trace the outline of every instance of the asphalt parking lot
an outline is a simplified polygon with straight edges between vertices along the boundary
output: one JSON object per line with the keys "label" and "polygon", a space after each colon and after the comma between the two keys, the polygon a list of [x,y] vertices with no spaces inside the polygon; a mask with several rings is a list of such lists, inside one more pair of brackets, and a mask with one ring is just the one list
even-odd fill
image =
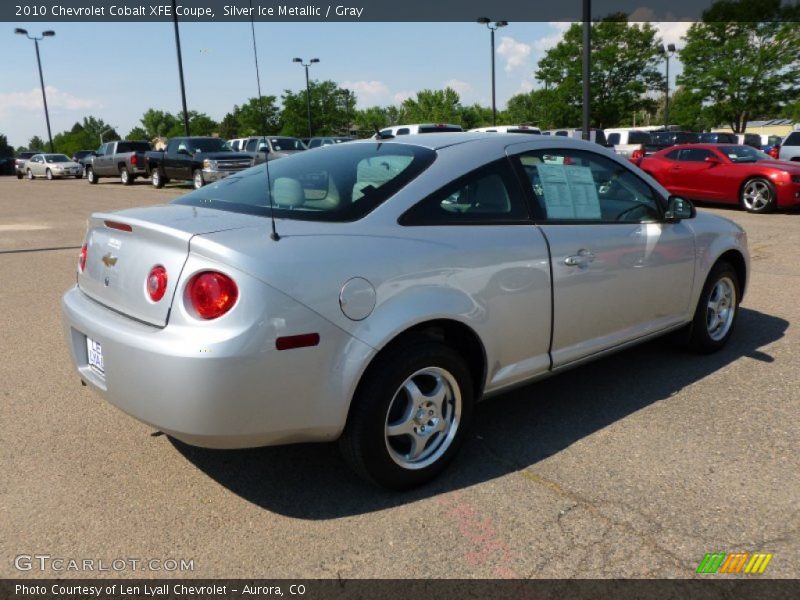
{"label": "asphalt parking lot", "polygon": [[748,230],[753,261],[751,279],[732,342],[718,355],[699,357],[655,341],[478,405],[473,432],[458,460],[435,483],[406,495],[384,492],[362,482],[341,462],[335,445],[302,445],[242,451],[209,451],[183,445],[120,413],[81,384],[70,364],[60,325],[60,296],[72,283],[87,216],[92,212],[165,202],[189,188],[154,189],[145,181],[126,188],[109,179],[91,187],[85,180],[29,181],[0,177],[0,287],[3,402],[0,438],[0,577],[52,577],[115,576],[116,572],[19,571],[14,558],[22,554],[110,562],[117,558],[193,560],[193,571],[123,571],[124,577],[364,577],[692,577],[705,552],[771,552],[774,556],[763,577],[800,578],[800,334],[800,261],[800,214],[750,215],[735,209],[706,209],[737,221]]}

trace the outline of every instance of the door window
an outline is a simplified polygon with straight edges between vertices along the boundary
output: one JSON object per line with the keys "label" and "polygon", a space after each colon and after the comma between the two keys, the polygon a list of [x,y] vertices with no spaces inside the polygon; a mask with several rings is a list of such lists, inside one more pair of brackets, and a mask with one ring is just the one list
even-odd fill
{"label": "door window", "polygon": [[712,157],[713,153],[710,151],[705,149],[691,148],[680,150],[680,152],[678,160],[684,162],[704,162],[707,157]]}
{"label": "door window", "polygon": [[588,151],[563,148],[530,151],[516,157],[525,181],[529,184],[539,217],[549,222],[572,222],[581,221],[619,223],[656,221],[662,216],[658,193],[623,165],[611,159]]}

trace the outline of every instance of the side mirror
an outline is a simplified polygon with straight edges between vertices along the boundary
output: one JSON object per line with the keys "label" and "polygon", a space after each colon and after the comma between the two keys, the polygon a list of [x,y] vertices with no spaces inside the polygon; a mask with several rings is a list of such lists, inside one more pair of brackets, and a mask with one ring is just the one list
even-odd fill
{"label": "side mirror", "polygon": [[709,156],[704,159],[704,162],[708,163],[712,165],[716,165],[721,164],[721,160],[716,157],[712,156]]}
{"label": "side mirror", "polygon": [[696,210],[693,204],[689,201],[676,196],[670,196],[668,200],[667,210],[665,214],[665,219],[669,222],[677,222],[683,219],[688,219],[696,217]]}

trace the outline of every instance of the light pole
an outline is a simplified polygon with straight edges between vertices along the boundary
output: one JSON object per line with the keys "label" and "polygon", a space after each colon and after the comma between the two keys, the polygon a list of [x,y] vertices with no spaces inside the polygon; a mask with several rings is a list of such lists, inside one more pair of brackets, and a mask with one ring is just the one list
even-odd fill
{"label": "light pole", "polygon": [[492,124],[496,126],[496,99],[495,76],[495,31],[500,28],[508,25],[508,21],[498,21],[492,22],[488,17],[481,17],[476,20],[480,24],[484,24],[491,32],[490,38],[491,50],[491,76],[492,98]]}
{"label": "light pole", "polygon": [[101,132],[99,136],[101,145],[104,143],[103,138],[104,134],[115,130],[116,128],[112,126],[112,127],[106,129]]}
{"label": "light pole", "polygon": [[666,88],[665,95],[665,117],[664,122],[665,130],[668,130],[669,124],[669,61],[676,51],[675,45],[670,43],[666,47],[662,44],[659,49],[659,52],[665,57],[666,65],[666,73],[665,84]]}
{"label": "light pole", "polygon": [[40,37],[31,36],[26,29],[16,28],[15,30],[15,34],[24,35],[35,42],[35,48],[41,87],[44,107],[49,141],[50,149],[50,153],[54,152],[49,115],[43,78],[38,42],[42,40],[46,37],[51,37],[55,35],[55,32],[51,30],[43,31]]}
{"label": "light pole", "polygon": [[185,135],[190,136],[189,117],[187,107],[182,58],[179,30],[176,5],[176,0],[172,0],[172,10],[177,57],[182,104],[183,112],[183,119]]}
{"label": "light pole", "polygon": [[313,136],[312,130],[311,115],[310,90],[309,77],[309,66],[312,64],[321,62],[318,58],[312,58],[308,63],[304,63],[302,59],[296,57],[293,58],[293,62],[301,64],[305,68],[306,86],[307,108],[308,132],[309,138]]}

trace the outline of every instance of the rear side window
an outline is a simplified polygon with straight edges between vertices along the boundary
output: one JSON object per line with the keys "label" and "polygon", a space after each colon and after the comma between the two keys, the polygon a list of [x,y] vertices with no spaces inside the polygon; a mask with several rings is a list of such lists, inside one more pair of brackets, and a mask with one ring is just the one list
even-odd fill
{"label": "rear side window", "polygon": [[240,172],[181,197],[173,203],[265,216],[270,214],[270,195],[276,218],[341,222],[359,219],[389,198],[433,163],[437,154],[429,149],[404,144],[383,142],[334,145],[324,152],[301,152],[270,163],[268,189],[266,166],[262,164]]}
{"label": "rear side window", "polygon": [[680,150],[673,150],[665,155],[665,158],[671,160],[675,160],[675,161],[679,159]]}
{"label": "rear side window", "polygon": [[616,132],[608,135],[607,140],[609,145],[616,145],[620,144],[621,136],[621,134]]}
{"label": "rear side window", "polygon": [[410,132],[409,128],[399,128],[396,135],[406,135],[410,133]]}
{"label": "rear side window", "polygon": [[424,199],[405,213],[400,220],[400,225],[456,225],[524,221],[528,220],[528,214],[523,197],[514,173],[507,159],[503,158],[469,173]]}
{"label": "rear side window", "polygon": [[691,148],[693,149],[684,149],[680,151],[679,160],[685,162],[703,162],[708,157],[714,156],[711,151],[703,149]]}
{"label": "rear side window", "polygon": [[786,139],[783,144],[785,146],[800,146],[800,132],[792,132]]}

